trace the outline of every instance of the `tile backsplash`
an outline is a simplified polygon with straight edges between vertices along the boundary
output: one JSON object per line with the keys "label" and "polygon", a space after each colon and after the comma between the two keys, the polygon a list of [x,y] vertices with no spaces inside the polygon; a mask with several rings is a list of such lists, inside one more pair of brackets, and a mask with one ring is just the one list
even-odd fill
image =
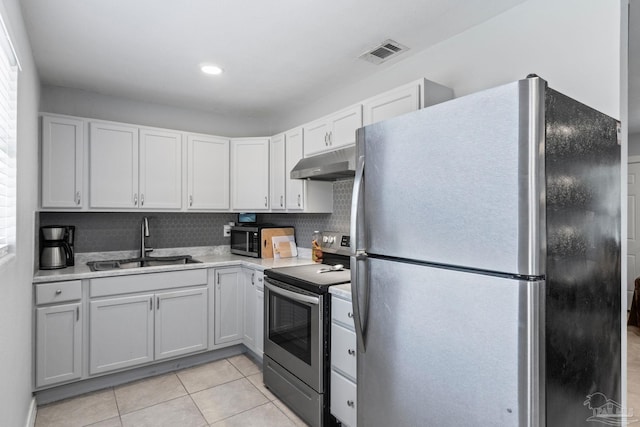
{"label": "tile backsplash", "polygon": [[[161,248],[230,245],[230,239],[223,236],[223,225],[236,220],[236,213],[198,213],[92,212],[41,212],[40,217],[40,225],[72,225],[76,226],[75,247],[77,253],[90,252],[131,250],[137,249],[140,241],[140,227],[143,216],[149,217],[150,236],[147,241],[150,247]],[[333,183],[334,197],[334,214],[259,214],[259,222],[295,227],[297,245],[309,248],[313,230],[323,230],[349,232],[350,208],[353,180],[344,180]]]}

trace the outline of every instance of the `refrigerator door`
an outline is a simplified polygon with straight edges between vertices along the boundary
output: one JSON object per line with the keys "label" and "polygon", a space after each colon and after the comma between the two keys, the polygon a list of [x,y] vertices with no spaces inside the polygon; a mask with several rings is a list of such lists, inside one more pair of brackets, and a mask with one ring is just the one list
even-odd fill
{"label": "refrigerator door", "polygon": [[536,276],[544,274],[544,171],[544,89],[547,83],[538,78],[531,78],[460,98],[362,128],[358,132],[356,160],[365,164],[362,191],[363,206],[358,222],[364,221],[357,235],[365,241],[355,244],[367,253],[482,270]]}
{"label": "refrigerator door", "polygon": [[365,274],[370,285],[364,336],[366,350],[357,352],[357,425],[370,427],[407,426],[501,426],[538,426],[544,400],[539,388],[543,368],[539,356],[544,339],[540,322],[544,317],[539,297],[544,291],[544,282],[530,282],[399,262],[369,258],[358,274]]}

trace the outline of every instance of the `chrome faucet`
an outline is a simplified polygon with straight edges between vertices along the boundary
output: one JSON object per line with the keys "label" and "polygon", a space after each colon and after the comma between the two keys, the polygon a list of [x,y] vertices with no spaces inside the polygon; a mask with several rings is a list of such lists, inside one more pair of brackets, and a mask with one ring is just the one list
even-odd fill
{"label": "chrome faucet", "polygon": [[140,253],[140,257],[142,258],[146,257],[148,253],[153,251],[153,248],[147,247],[146,244],[146,237],[149,237],[150,235],[149,231],[148,218],[145,216],[142,221],[141,228],[141,238]]}

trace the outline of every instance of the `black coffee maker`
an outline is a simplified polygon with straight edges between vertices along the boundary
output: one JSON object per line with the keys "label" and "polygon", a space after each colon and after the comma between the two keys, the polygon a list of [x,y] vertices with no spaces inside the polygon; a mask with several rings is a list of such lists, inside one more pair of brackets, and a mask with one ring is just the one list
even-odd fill
{"label": "black coffee maker", "polygon": [[40,228],[40,269],[56,269],[63,268],[74,265],[74,248],[75,226],[44,226]]}

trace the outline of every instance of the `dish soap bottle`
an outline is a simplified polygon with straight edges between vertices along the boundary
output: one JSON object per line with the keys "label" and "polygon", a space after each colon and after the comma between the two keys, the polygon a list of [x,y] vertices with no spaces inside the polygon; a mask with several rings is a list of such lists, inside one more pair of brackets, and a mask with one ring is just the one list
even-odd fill
{"label": "dish soap bottle", "polygon": [[312,261],[315,262],[322,262],[323,255],[322,253],[322,249],[320,244],[322,236],[320,232],[321,231],[314,231],[312,238]]}

